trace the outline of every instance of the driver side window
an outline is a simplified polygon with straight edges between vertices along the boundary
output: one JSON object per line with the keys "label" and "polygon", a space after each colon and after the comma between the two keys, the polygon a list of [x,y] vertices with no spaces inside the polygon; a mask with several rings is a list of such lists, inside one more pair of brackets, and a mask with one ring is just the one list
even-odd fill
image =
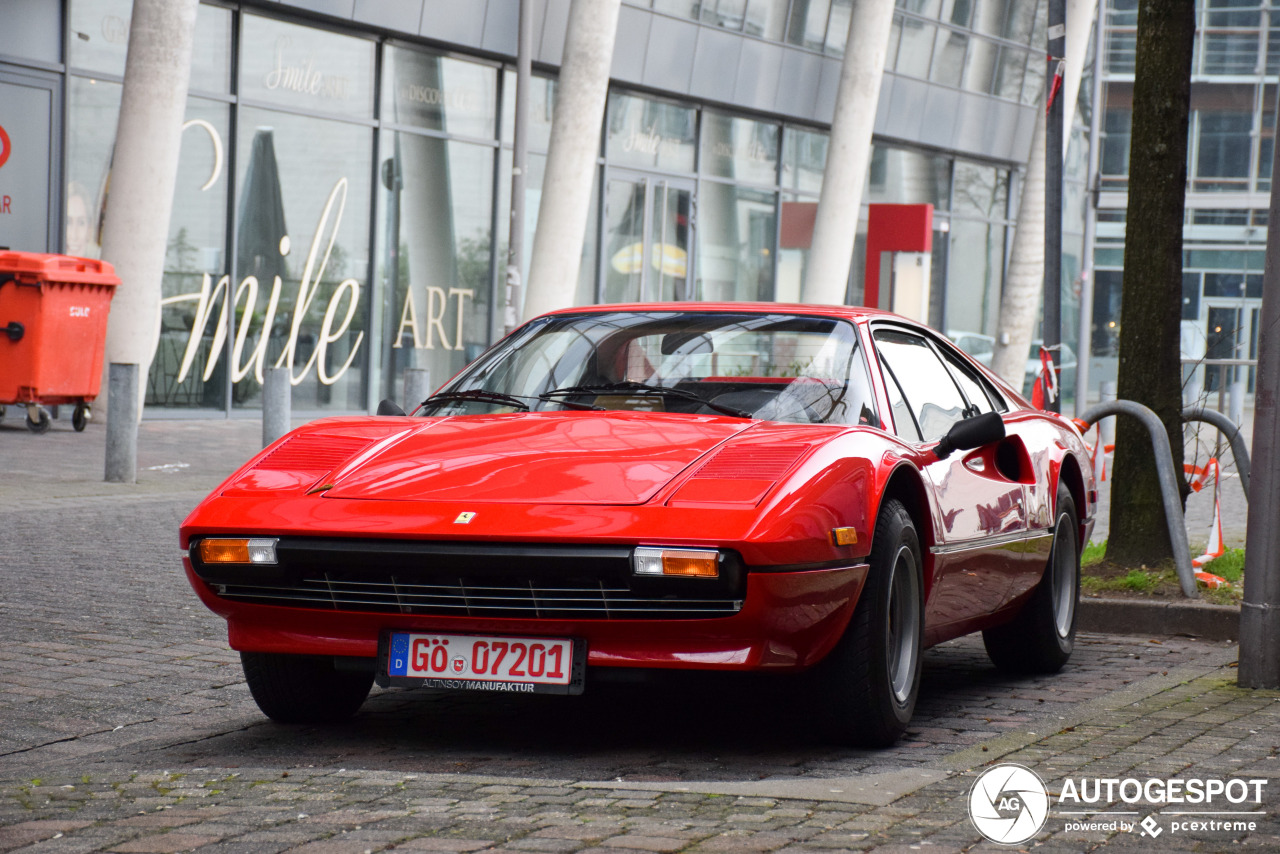
{"label": "driver side window", "polygon": [[[896,382],[923,441],[935,441],[945,435],[952,425],[964,418],[968,404],[946,367],[925,338],[900,329],[881,327],[873,332],[880,360],[886,372],[886,383],[892,386]],[[897,433],[910,441],[915,438],[914,430],[899,423]],[[895,421],[902,420],[895,410]]]}

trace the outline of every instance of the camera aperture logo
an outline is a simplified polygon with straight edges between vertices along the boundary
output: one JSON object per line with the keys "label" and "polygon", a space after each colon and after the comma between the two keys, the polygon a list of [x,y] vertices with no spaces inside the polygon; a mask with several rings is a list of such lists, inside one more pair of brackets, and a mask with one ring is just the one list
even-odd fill
{"label": "camera aperture logo", "polygon": [[1046,786],[1036,773],[1021,765],[1008,763],[995,766],[982,773],[975,782],[970,792],[968,806],[970,818],[975,827],[989,840],[1002,844],[1016,844],[1027,840],[1036,835],[1044,825],[1049,813],[1050,799]]}

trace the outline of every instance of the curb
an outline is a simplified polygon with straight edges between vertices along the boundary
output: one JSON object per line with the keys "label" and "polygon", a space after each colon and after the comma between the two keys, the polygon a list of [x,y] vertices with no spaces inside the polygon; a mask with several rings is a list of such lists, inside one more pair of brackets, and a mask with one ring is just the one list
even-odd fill
{"label": "curb", "polygon": [[1237,641],[1239,633],[1240,608],[1183,601],[1147,601],[1132,599],[1103,599],[1081,598],[1077,611],[1077,630],[1082,631],[1112,634],[1169,636],[1188,636],[1217,641]]}

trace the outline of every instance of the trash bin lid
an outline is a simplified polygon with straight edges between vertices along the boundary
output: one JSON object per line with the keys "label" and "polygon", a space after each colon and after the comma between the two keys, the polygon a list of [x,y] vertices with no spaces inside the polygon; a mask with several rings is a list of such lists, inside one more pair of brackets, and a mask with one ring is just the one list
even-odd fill
{"label": "trash bin lid", "polygon": [[56,254],[13,251],[1,251],[0,256],[0,280],[12,275],[19,282],[25,284],[37,284],[46,282],[102,285],[115,287],[120,284],[120,279],[115,275],[113,266],[107,261]]}

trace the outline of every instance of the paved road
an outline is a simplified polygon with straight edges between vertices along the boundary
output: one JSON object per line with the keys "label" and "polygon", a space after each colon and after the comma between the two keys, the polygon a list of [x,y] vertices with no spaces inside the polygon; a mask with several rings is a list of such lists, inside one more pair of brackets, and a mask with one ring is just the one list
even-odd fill
{"label": "paved road", "polygon": [[[1186,639],[1084,635],[1071,664],[1057,677],[1017,679],[997,675],[973,638],[947,644],[928,652],[919,708],[908,737],[890,751],[858,751],[833,747],[814,735],[790,682],[727,678],[669,679],[655,685],[595,685],[581,698],[448,696],[378,688],[355,722],[343,727],[281,727],[263,719],[249,697],[221,622],[198,604],[179,571],[176,529],[181,518],[258,440],[256,422],[144,423],[138,486],[101,484],[101,427],[79,434],[59,429],[39,438],[5,421],[0,429],[0,691],[0,851],[230,852],[501,851],[694,851],[991,850],[968,820],[965,802],[978,772],[997,759],[1019,762],[1036,770],[1057,793],[1067,777],[1241,777],[1271,781],[1252,830],[1177,832],[1166,814],[1159,849],[1208,851],[1280,847],[1280,694],[1234,688],[1234,647]],[[1042,851],[1153,850],[1157,843],[1134,832],[1072,830],[1058,804],[1037,839]],[[1141,816],[1163,810],[1139,804]]]}

